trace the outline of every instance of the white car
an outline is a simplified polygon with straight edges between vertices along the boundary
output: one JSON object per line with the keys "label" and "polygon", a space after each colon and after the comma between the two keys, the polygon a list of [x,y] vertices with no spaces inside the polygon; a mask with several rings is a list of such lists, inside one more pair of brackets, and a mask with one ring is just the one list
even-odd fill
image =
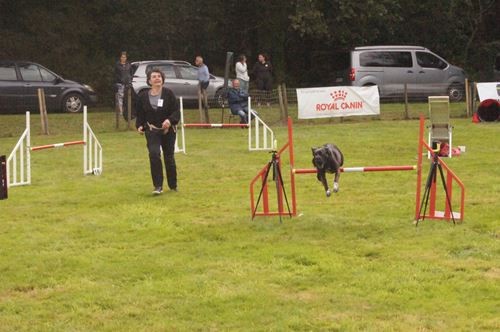
{"label": "white car", "polygon": [[[133,75],[132,84],[134,91],[138,94],[143,90],[149,88],[147,84],[147,72],[154,68],[159,68],[165,75],[165,81],[164,85],[173,91],[177,98],[182,97],[185,102],[192,102],[198,100],[198,85],[197,74],[198,68],[185,61],[167,60],[157,60],[155,61],[141,61],[131,63]],[[222,105],[223,101],[224,82],[224,78],[212,75],[210,75],[210,83],[207,89],[209,104]],[[232,86],[230,80],[228,80],[228,87]]]}

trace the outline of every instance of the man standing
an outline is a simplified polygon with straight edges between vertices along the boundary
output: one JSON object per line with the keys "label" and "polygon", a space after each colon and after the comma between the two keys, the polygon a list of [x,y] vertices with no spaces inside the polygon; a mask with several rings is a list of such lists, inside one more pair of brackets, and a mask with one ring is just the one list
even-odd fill
{"label": "man standing", "polygon": [[115,89],[116,93],[115,98],[116,107],[118,108],[120,115],[123,115],[124,107],[124,98],[126,90],[130,85],[131,81],[131,68],[130,64],[127,60],[127,53],[122,50],[119,61],[115,65],[114,71]]}
{"label": "man standing", "polygon": [[201,98],[199,101],[200,113],[202,106],[205,113],[205,117],[204,121],[207,123],[209,122],[208,109],[207,86],[208,88],[210,77],[208,67],[204,64],[203,59],[200,55],[195,58],[195,65],[198,66],[199,94]]}
{"label": "man standing", "polygon": [[180,112],[179,105],[174,94],[170,89],[163,87],[165,76],[159,68],[155,68],[147,73],[147,83],[151,88],[140,93],[138,102],[136,104],[137,111],[136,126],[139,133],[145,134],[149,153],[150,166],[152,179],[154,187],[153,194],[158,195],[162,193],[163,189],[163,174],[161,156],[161,150],[163,153],[168,185],[171,190],[177,191],[177,178],[176,165],[174,156],[175,150],[176,132],[175,128],[180,118]]}

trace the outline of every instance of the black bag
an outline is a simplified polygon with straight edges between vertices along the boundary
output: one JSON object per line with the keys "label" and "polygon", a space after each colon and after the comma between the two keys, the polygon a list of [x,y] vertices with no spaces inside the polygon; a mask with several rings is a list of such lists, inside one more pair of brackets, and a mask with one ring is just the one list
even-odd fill
{"label": "black bag", "polygon": [[0,200],[2,199],[6,199],[8,198],[8,194],[7,187],[8,186],[7,177],[6,157],[7,156],[4,155],[0,156]]}

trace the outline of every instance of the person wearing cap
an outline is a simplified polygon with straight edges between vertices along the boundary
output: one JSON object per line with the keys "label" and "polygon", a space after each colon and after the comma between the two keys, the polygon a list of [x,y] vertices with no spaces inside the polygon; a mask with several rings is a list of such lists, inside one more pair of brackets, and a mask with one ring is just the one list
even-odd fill
{"label": "person wearing cap", "polygon": [[136,127],[139,133],[145,134],[149,155],[151,176],[154,188],[152,193],[157,196],[163,192],[163,183],[164,179],[162,167],[161,151],[163,155],[167,179],[167,183],[170,190],[177,191],[177,170],[174,156],[175,152],[176,130],[176,126],[180,119],[180,111],[179,104],[173,92],[169,89],[163,86],[165,79],[164,73],[159,68],[154,68],[147,73],[147,83],[151,88],[140,93],[136,105],[137,114],[136,123]]}

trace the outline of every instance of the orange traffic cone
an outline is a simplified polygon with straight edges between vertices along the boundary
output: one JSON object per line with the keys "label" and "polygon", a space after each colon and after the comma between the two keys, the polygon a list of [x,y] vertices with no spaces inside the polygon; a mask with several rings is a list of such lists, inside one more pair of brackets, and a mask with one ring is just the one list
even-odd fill
{"label": "orange traffic cone", "polygon": [[478,116],[477,112],[474,112],[473,115],[472,122],[475,123],[479,123],[480,121],[479,117]]}

